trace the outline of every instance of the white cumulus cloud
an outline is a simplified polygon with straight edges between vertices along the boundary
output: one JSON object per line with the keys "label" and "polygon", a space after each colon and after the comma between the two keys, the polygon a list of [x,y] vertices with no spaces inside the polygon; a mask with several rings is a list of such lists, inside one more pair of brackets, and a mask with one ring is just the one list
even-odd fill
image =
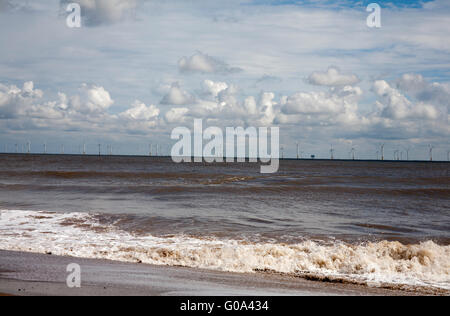
{"label": "white cumulus cloud", "polygon": [[161,104],[166,105],[184,105],[191,104],[195,102],[195,98],[187,92],[181,89],[180,85],[177,83],[173,83],[169,91],[163,98],[161,101]]}
{"label": "white cumulus cloud", "polygon": [[43,97],[43,92],[38,89],[34,89],[34,83],[30,81],[24,83],[23,88],[19,88],[13,85],[11,86],[7,86],[0,83],[0,119],[7,119],[16,117],[20,115],[25,115],[28,108],[29,108],[39,99]]}
{"label": "white cumulus cloud", "polygon": [[212,96],[213,97],[218,97],[219,93],[227,89],[228,88],[228,84],[224,82],[216,82],[209,80],[205,80],[203,84],[203,86],[205,93]]}
{"label": "white cumulus cloud", "polygon": [[340,86],[353,85],[357,84],[360,80],[356,75],[352,74],[342,74],[337,67],[329,67],[326,72],[314,72],[309,76],[308,81],[310,84],[322,86],[331,86],[329,87]]}
{"label": "white cumulus cloud", "polygon": [[378,80],[374,82],[373,87],[374,92],[381,98],[381,102],[377,103],[381,112],[381,116],[391,119],[411,119],[436,120],[439,116],[439,111],[435,106],[421,102],[413,103],[404,95],[396,89],[391,87],[385,80]]}
{"label": "white cumulus cloud", "polygon": [[100,114],[110,107],[114,102],[111,97],[108,91],[107,91],[102,87],[93,85],[89,86],[87,84],[83,84],[80,90],[81,94],[75,96],[70,99],[70,108],[77,112],[85,114]]}
{"label": "white cumulus cloud", "polygon": [[185,108],[172,108],[166,113],[165,117],[167,122],[170,123],[182,123],[185,121],[187,113],[189,112],[189,109]]}
{"label": "white cumulus cloud", "polygon": [[147,106],[142,102],[137,100],[132,104],[131,108],[124,112],[120,114],[120,117],[130,120],[150,121],[151,120],[159,116],[160,112],[160,110],[155,106],[153,105]]}
{"label": "white cumulus cloud", "polygon": [[206,73],[220,73],[225,74],[239,72],[242,70],[236,67],[231,67],[226,63],[216,58],[210,56],[200,52],[198,52],[193,55],[189,57],[183,57],[179,60],[178,65],[180,72],[184,72],[187,73],[191,72]]}

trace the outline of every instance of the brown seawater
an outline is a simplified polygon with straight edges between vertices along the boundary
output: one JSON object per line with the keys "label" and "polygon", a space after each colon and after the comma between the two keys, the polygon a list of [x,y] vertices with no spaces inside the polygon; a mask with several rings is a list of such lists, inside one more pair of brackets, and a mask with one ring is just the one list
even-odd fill
{"label": "brown seawater", "polygon": [[0,221],[1,249],[41,252],[49,251],[55,254],[167,265],[178,265],[238,272],[272,271],[314,277],[326,276],[359,283],[380,285],[385,284],[420,286],[450,289],[450,167],[449,163],[283,160],[277,174],[265,175],[259,173],[259,165],[247,163],[219,164],[174,164],[170,158],[142,157],[31,155],[0,155],[0,207],[2,214]]}

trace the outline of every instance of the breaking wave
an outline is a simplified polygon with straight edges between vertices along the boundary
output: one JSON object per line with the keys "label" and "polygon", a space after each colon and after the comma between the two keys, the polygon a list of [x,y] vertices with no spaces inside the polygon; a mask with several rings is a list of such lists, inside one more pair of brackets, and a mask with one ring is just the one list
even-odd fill
{"label": "breaking wave", "polygon": [[113,224],[109,225],[102,224],[96,215],[81,213],[59,213],[28,211],[9,211],[1,211],[0,224],[0,249],[86,258],[105,259],[159,265],[181,266],[244,273],[273,272],[300,276],[317,280],[336,280],[373,286],[391,286],[400,288],[404,286],[432,288],[450,292],[450,246],[439,245],[432,241],[409,245],[386,241],[352,244],[341,242],[324,242],[309,240],[295,244],[267,243],[256,243],[248,241],[175,235],[162,237],[136,235],[121,230]]}

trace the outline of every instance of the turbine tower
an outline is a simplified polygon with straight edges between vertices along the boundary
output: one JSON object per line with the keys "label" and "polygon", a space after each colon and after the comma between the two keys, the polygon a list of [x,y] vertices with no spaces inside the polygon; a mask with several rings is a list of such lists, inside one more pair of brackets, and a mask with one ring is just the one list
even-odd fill
{"label": "turbine tower", "polygon": [[381,160],[384,161],[384,150],[385,144],[382,144],[381,147]]}
{"label": "turbine tower", "polygon": [[407,147],[406,149],[407,161],[409,161],[409,159],[410,147]]}
{"label": "turbine tower", "polygon": [[433,150],[434,148],[430,143],[429,148],[429,152],[430,160],[432,163],[433,159]]}
{"label": "turbine tower", "polygon": [[297,144],[297,160],[301,159],[300,158],[300,146],[298,142],[297,142],[296,146]]}
{"label": "turbine tower", "polygon": [[395,150],[394,153],[394,160],[399,160],[399,159],[398,156],[399,158],[398,152],[399,154],[399,150]]}
{"label": "turbine tower", "polygon": [[334,153],[335,151],[332,144],[331,145],[330,153],[331,159],[332,160],[334,160]]}
{"label": "turbine tower", "polygon": [[351,156],[352,156],[352,160],[355,160],[355,152],[356,150],[353,146],[350,152]]}

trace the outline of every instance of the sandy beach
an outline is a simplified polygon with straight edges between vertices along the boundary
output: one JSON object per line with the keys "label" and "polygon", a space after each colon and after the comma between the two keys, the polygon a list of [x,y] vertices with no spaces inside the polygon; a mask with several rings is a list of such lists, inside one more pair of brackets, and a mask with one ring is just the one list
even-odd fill
{"label": "sandy beach", "polygon": [[[140,264],[132,264],[101,260],[84,259],[8,251],[0,251],[0,292],[9,295],[29,296],[33,295],[46,296],[83,296],[87,295],[106,296],[118,295],[125,296],[129,295],[146,296],[307,296],[315,295],[326,296],[343,295],[347,296],[370,295],[416,295],[411,292],[367,287],[356,285],[311,281],[299,278],[267,274],[246,274],[228,273],[178,267],[164,267]],[[71,289],[66,286],[67,273],[66,268],[69,263],[78,263],[81,267],[82,273],[81,277],[82,283],[81,288]]]}

